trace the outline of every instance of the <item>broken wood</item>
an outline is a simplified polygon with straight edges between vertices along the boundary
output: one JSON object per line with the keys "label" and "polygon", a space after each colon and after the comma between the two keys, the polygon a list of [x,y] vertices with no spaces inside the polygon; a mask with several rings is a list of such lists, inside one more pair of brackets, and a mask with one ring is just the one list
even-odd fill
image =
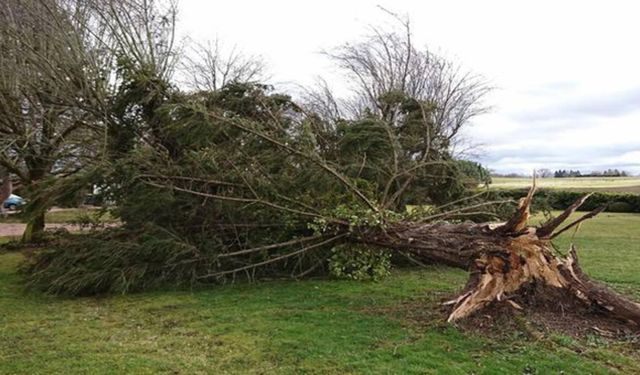
{"label": "broken wood", "polygon": [[558,230],[562,223],[585,202],[589,195],[578,200],[560,215],[537,228],[527,225],[535,186],[525,198],[521,199],[518,209],[511,219],[500,225],[468,223],[453,224],[447,223],[414,224],[405,222],[396,224],[382,232],[364,231],[357,240],[369,244],[407,252],[418,261],[443,263],[470,271],[470,277],[466,286],[457,298],[445,303],[453,308],[448,318],[450,322],[465,318],[493,303],[504,302],[517,309],[527,308],[511,300],[532,286],[539,285],[556,289],[569,297],[576,298],[586,305],[605,315],[640,327],[640,305],[611,290],[592,281],[585,275],[579,266],[576,250],[574,246],[565,258],[554,254],[551,240],[559,234],[600,213],[604,208],[599,208]]}

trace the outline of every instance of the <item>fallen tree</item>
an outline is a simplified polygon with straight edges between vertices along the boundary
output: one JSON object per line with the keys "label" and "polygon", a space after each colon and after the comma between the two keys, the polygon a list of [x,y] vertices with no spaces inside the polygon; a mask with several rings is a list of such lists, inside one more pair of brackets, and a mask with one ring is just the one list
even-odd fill
{"label": "fallen tree", "polygon": [[[453,149],[462,125],[485,110],[481,100],[488,88],[481,81],[425,51],[420,53],[411,45],[408,27],[406,43],[389,33],[341,54],[340,61],[359,64],[353,72],[363,77],[360,93],[367,93],[367,99],[358,101],[356,114],[344,117],[310,109],[260,83],[234,82],[212,92],[180,92],[153,64],[120,62],[120,89],[111,102],[118,105],[108,111],[113,118],[104,146],[106,155],[78,183],[77,189],[91,181],[114,206],[112,214],[122,220],[122,227],[84,236],[65,237],[32,254],[23,268],[27,284],[50,293],[76,295],[131,292],[166,286],[232,282],[240,278],[251,280],[279,277],[299,278],[314,274],[327,275],[333,269],[349,272],[356,264],[365,275],[392,262],[398,266],[397,255],[418,263],[442,263],[470,271],[470,280],[460,295],[451,302],[450,321],[465,318],[493,303],[506,303],[516,308],[527,308],[517,298],[537,284],[598,308],[603,314],[640,325],[640,306],[590,281],[580,270],[575,249],[566,258],[553,253],[551,239],[599,212],[595,211],[561,228],[562,224],[587,198],[581,198],[561,215],[536,229],[527,225],[534,188],[520,203],[504,224],[485,224],[502,217],[510,202],[491,201],[465,191],[466,182]],[[383,53],[391,45],[396,52],[391,60],[364,53],[371,50]],[[384,66],[391,76],[378,77],[371,64]],[[70,186],[53,186],[65,192]]]}
{"label": "fallen tree", "polygon": [[[505,202],[481,201],[472,196],[438,206],[434,205],[412,212],[389,210],[417,180],[413,170],[446,164],[444,160],[408,161],[392,174],[380,190],[370,184],[309,143],[314,140],[284,113],[292,108],[290,102],[242,86],[219,94],[224,103],[240,99],[260,108],[259,119],[220,114],[215,106],[208,108],[180,105],[171,107],[173,121],[168,138],[175,151],[167,155],[169,147],[161,144],[131,153],[103,172],[114,201],[118,203],[115,213],[125,222],[123,228],[81,241],[73,239],[35,254],[25,268],[29,284],[51,292],[75,295],[135,291],[166,285],[232,281],[240,277],[255,279],[287,276],[297,278],[327,269],[328,259],[343,244],[362,245],[404,255],[418,262],[439,263],[470,270],[470,279],[460,296],[449,302],[452,307],[448,320],[453,321],[467,317],[493,303],[507,303],[516,308],[526,308],[513,300],[533,285],[548,287],[597,309],[604,315],[640,326],[640,305],[590,281],[580,269],[575,248],[565,257],[555,255],[551,242],[553,238],[600,212],[600,208],[561,228],[561,224],[589,197],[582,197],[559,216],[538,228],[527,225],[535,187],[521,200],[514,214],[503,224],[487,224],[486,220],[495,216],[494,208]],[[310,119],[301,116],[302,125]]]}
{"label": "fallen tree", "polygon": [[[360,226],[355,228],[335,221],[333,231],[335,237],[282,256],[278,260],[307,251],[337,240],[360,243],[407,253],[416,260],[426,263],[438,263],[469,270],[470,276],[468,283],[458,297],[444,304],[453,306],[448,318],[449,322],[465,318],[493,303],[507,303],[519,310],[525,308],[512,300],[525,290],[529,293],[531,286],[541,286],[537,290],[545,293],[551,288],[557,290],[553,295],[577,299],[587,307],[593,308],[603,315],[626,322],[636,327],[640,326],[640,304],[632,301],[604,286],[590,280],[580,268],[576,249],[573,244],[567,257],[557,255],[551,242],[555,237],[603,211],[606,207],[597,208],[565,226],[561,226],[588,198],[590,194],[585,195],[569,207],[561,214],[538,227],[528,226],[530,208],[535,190],[535,182],[527,197],[520,200],[517,211],[507,222],[498,224],[465,222],[459,223],[438,222],[432,223],[401,221],[383,227]],[[258,267],[260,263],[207,276],[219,276]],[[250,249],[230,255],[244,255]],[[446,216],[456,214],[449,212],[437,216]]]}
{"label": "fallen tree", "polygon": [[[104,278],[95,275],[106,268],[113,267],[115,278],[131,285],[138,283],[137,277],[148,282],[149,274],[165,274],[173,272],[177,277],[174,281],[220,282],[241,274],[259,278],[270,267],[280,270],[288,269],[282,264],[294,258],[300,264],[310,264],[300,260],[311,253],[317,255],[311,268],[291,276],[302,277],[326,261],[329,250],[339,244],[358,244],[402,254],[419,263],[440,263],[470,271],[468,282],[458,297],[444,304],[451,306],[448,322],[466,318],[492,304],[506,304],[520,311],[528,307],[515,302],[526,294],[525,302],[531,298],[530,292],[550,294],[542,298],[567,298],[574,299],[598,314],[625,322],[636,328],[640,327],[640,305],[589,279],[580,268],[576,249],[572,246],[567,256],[556,255],[551,241],[560,234],[601,212],[605,207],[598,208],[563,226],[562,225],[590,195],[585,195],[558,216],[537,227],[528,226],[529,210],[535,188],[531,188],[527,197],[521,199],[515,213],[508,221],[501,223],[447,222],[438,219],[457,215],[459,209],[424,217],[422,221],[396,220],[385,225],[356,223],[337,218],[324,220],[325,224],[318,233],[281,242],[233,251],[206,253],[183,242],[179,252],[171,240],[157,240],[146,242],[146,259],[142,259],[139,250],[129,242],[128,235],[119,243],[117,237],[108,237],[108,254],[95,247],[81,253],[66,243],[44,253],[38,253],[28,267],[31,281],[45,281],[49,291],[77,294],[86,294],[87,277],[100,284],[108,285]],[[151,282],[148,286],[158,286],[162,284]],[[91,245],[86,243],[80,247],[86,249]],[[127,256],[133,256],[137,263],[131,261]],[[79,275],[85,275],[85,280],[79,279]],[[124,257],[118,260],[118,252]]]}

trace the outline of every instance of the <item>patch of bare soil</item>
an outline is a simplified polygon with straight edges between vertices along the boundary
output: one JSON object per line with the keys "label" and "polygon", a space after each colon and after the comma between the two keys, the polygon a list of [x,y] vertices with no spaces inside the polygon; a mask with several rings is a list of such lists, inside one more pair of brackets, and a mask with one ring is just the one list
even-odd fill
{"label": "patch of bare soil", "polygon": [[[21,237],[26,227],[26,224],[20,223],[0,223],[0,237]],[[89,229],[80,225],[67,223],[51,223],[46,225],[45,229],[48,231],[59,231],[61,230],[71,232],[80,232]],[[105,227],[112,227],[117,226],[117,223],[107,223],[102,225]]]}
{"label": "patch of bare soil", "polygon": [[[23,234],[27,224],[19,223],[0,223],[0,237],[19,237]],[[52,230],[54,231],[62,229],[72,232],[82,231],[82,228],[78,225],[73,224],[57,223],[50,224],[46,224],[46,230]]]}
{"label": "patch of bare soil", "polygon": [[[628,343],[634,351],[640,349],[640,327],[635,327],[627,323],[606,317],[602,312],[586,306],[575,297],[554,288],[532,288],[517,299],[512,300],[520,309],[507,301],[495,302],[469,317],[454,324],[464,331],[495,339],[513,338],[515,333],[536,339],[548,338],[552,335],[562,334],[578,340],[590,339],[596,336],[608,341]],[[396,305],[366,309],[365,312],[373,314],[382,314],[416,329],[426,329],[445,326],[451,307],[442,304],[456,296],[432,293],[422,298],[408,300]]]}
{"label": "patch of bare soil", "polygon": [[513,300],[521,309],[517,308],[507,301],[494,303],[476,314],[461,322],[460,326],[467,330],[476,331],[483,334],[492,334],[498,325],[505,328],[505,324],[518,325],[513,329],[523,328],[533,336],[555,332],[560,333],[576,338],[584,338],[592,334],[615,339],[627,339],[634,336],[640,337],[640,327],[605,316],[604,312],[594,307],[587,306],[574,296],[561,290],[550,287],[531,287],[525,293]]}

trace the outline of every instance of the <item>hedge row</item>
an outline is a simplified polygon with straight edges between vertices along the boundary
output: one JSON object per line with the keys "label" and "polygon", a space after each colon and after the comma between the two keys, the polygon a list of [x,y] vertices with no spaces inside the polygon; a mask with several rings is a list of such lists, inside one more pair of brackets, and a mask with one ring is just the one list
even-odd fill
{"label": "hedge row", "polygon": [[[592,194],[589,198],[579,209],[579,211],[590,211],[607,204],[607,211],[614,212],[640,213],[640,195],[629,193],[613,193],[597,192]],[[585,194],[584,192],[579,192],[550,189],[541,189],[536,192],[533,205],[535,209],[547,208],[561,210],[565,209]],[[494,190],[498,197],[510,199],[519,199],[527,194],[528,189],[510,189],[508,190]]]}

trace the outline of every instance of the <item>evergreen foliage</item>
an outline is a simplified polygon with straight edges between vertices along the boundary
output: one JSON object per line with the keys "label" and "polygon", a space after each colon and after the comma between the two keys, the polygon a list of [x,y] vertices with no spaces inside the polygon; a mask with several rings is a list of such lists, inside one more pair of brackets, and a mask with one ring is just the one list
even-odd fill
{"label": "evergreen foliage", "polygon": [[[163,40],[161,54],[138,55],[127,46],[116,47],[117,65],[113,89],[103,108],[106,114],[104,154],[72,179],[61,181],[40,192],[45,196],[60,196],[63,191],[78,191],[93,184],[100,192],[99,199],[112,203],[112,215],[122,221],[122,227],[88,235],[61,239],[46,250],[33,252],[23,270],[29,285],[52,293],[76,295],[136,291],[167,285],[179,285],[267,277],[298,277],[330,271],[337,276],[379,278],[388,271],[389,258],[377,249],[342,246],[350,238],[371,228],[381,229],[403,220],[421,220],[421,216],[455,220],[492,217],[494,213],[482,203],[467,210],[463,205],[478,199],[468,192],[487,180],[484,168],[474,163],[456,160],[451,150],[455,135],[467,119],[466,108],[474,108],[485,89],[474,81],[470,93],[456,92],[455,98],[443,99],[391,86],[369,102],[359,115],[332,119],[303,105],[263,83],[231,81],[216,90],[182,91],[168,74],[172,52],[164,47],[171,41]],[[443,117],[443,106],[455,105],[447,100],[459,100],[458,107],[449,109],[459,117]],[[160,25],[156,36],[138,42],[155,44],[167,27]],[[409,212],[406,204],[425,205],[428,209]],[[437,64],[438,80],[450,72]],[[429,84],[431,77],[421,77],[420,87]],[[452,214],[439,209],[443,204]]]}

